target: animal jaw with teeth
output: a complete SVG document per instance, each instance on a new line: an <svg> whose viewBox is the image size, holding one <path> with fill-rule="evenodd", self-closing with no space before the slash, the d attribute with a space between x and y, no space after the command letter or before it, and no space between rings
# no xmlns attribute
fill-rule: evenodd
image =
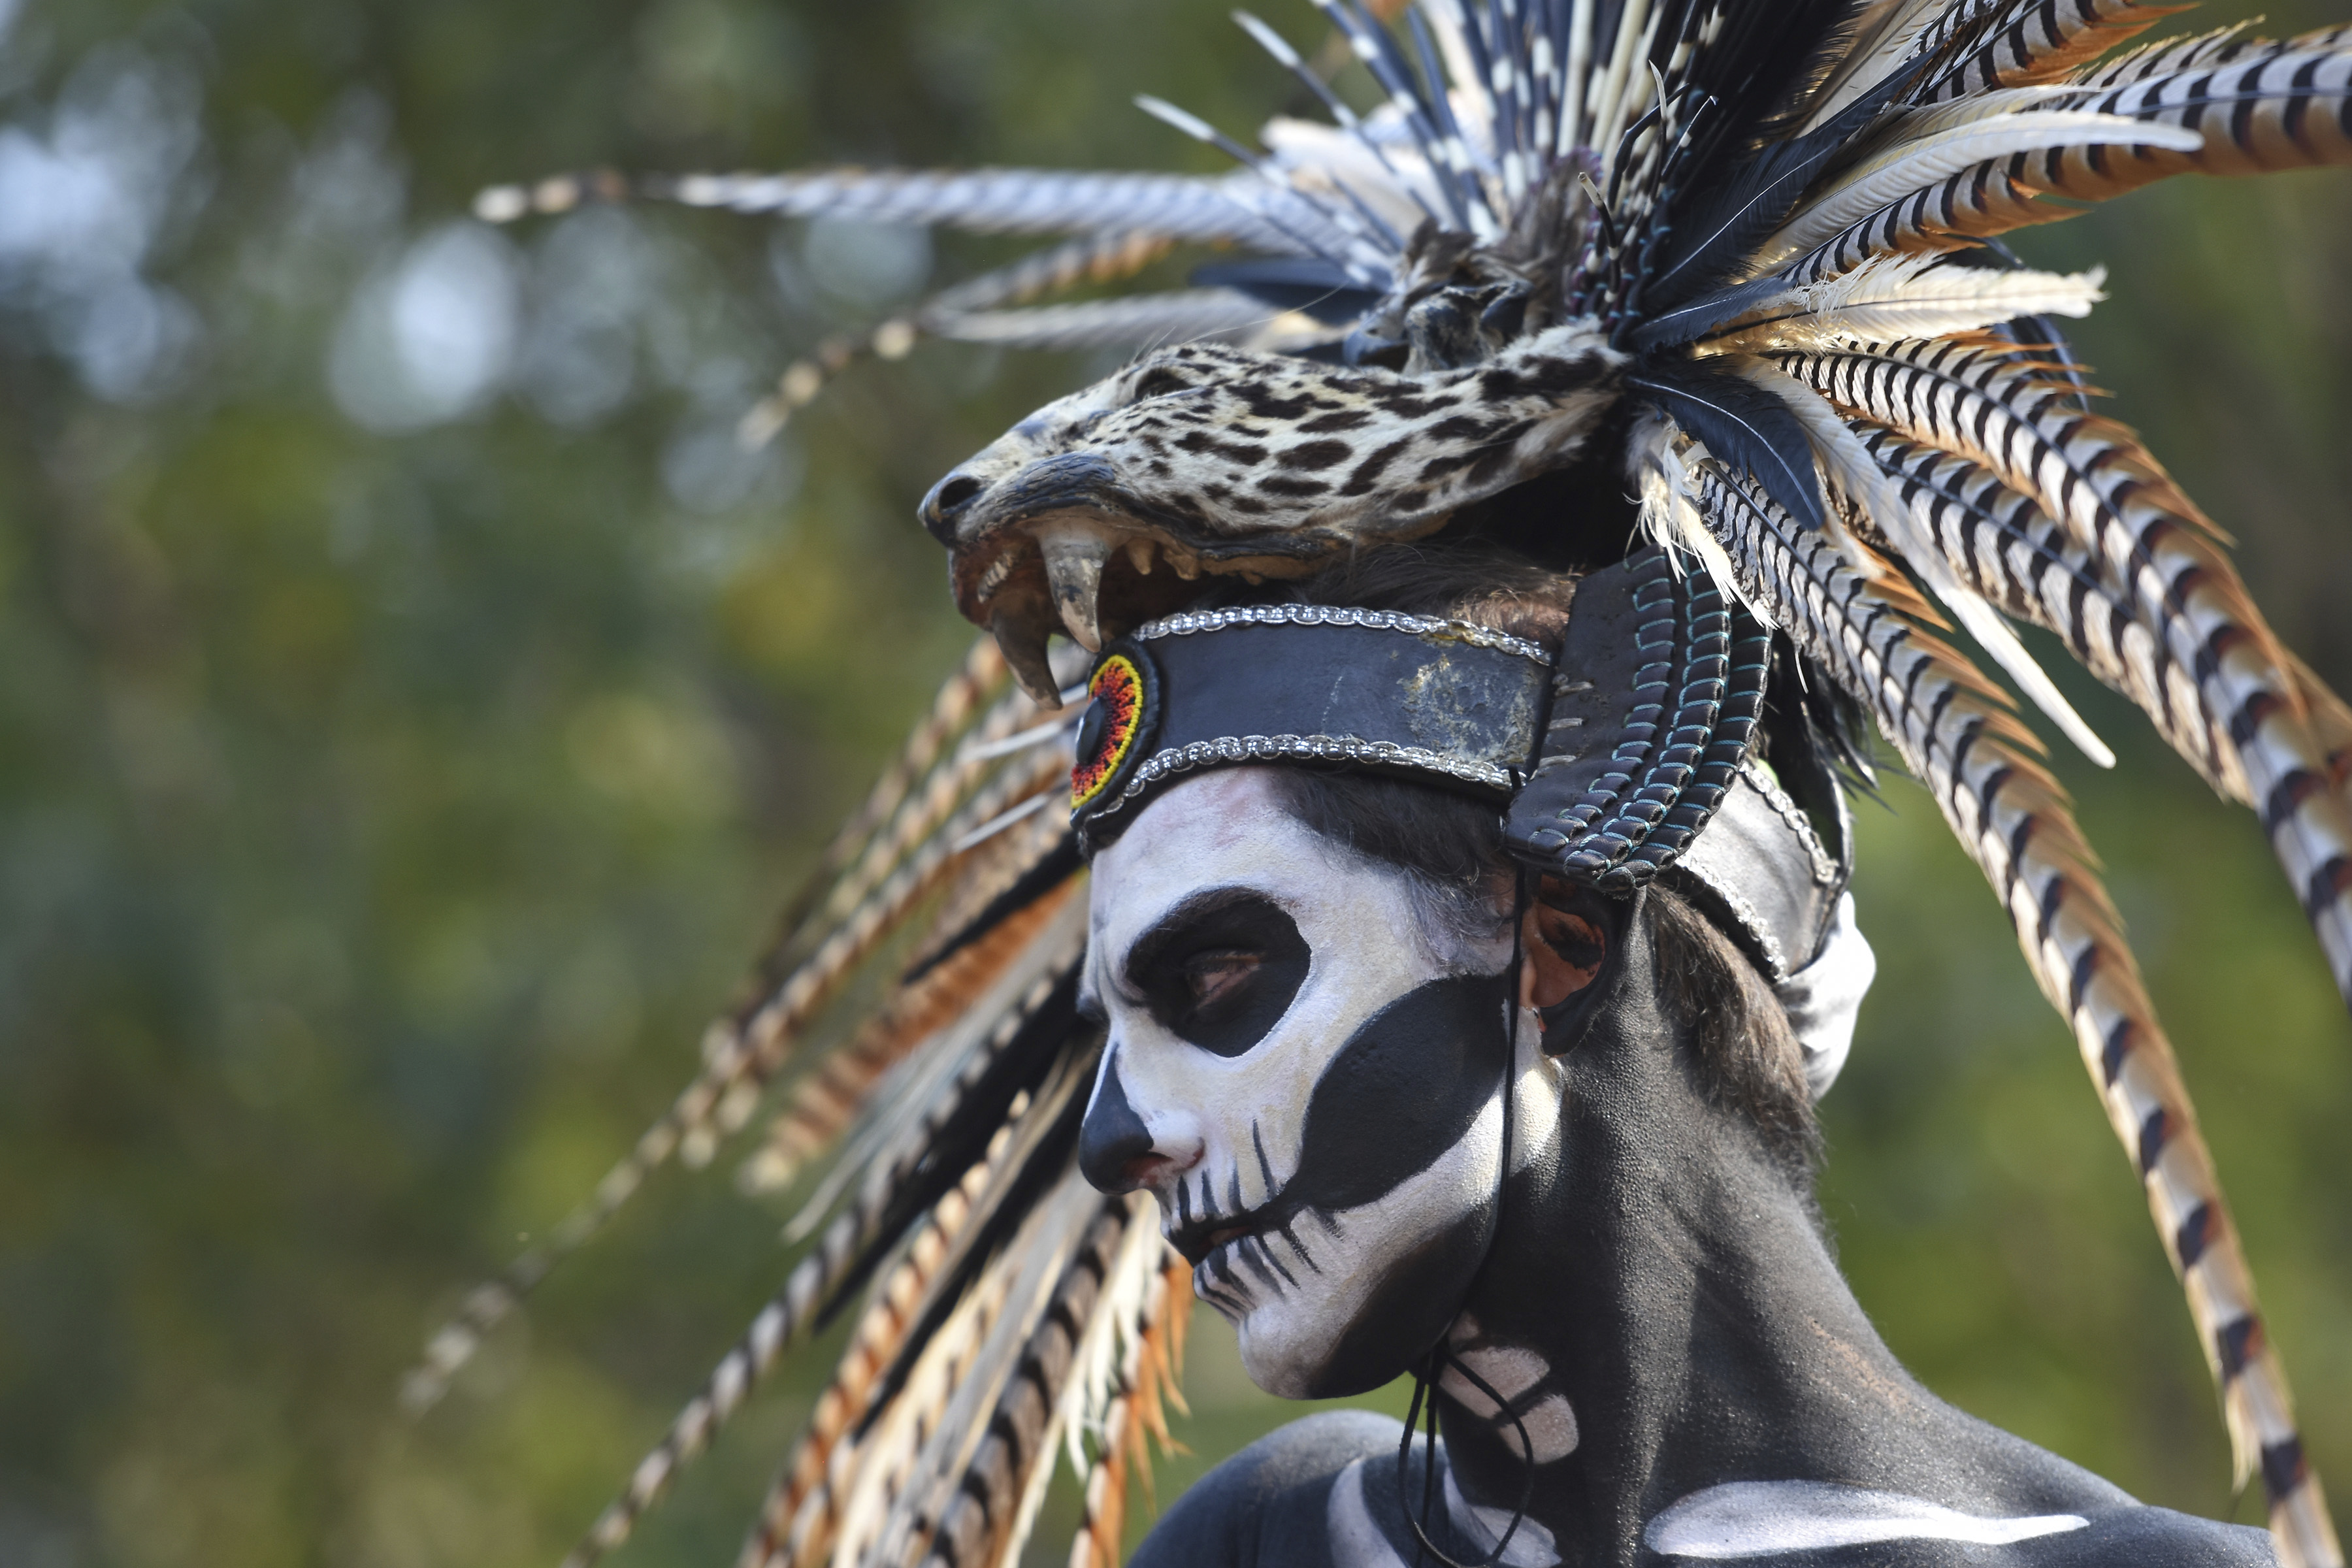
<svg viewBox="0 0 2352 1568"><path fill-rule="evenodd" d="M1506 929L1478 940L1447 930L1414 878L1323 839L1282 806L1268 769L1240 767L1186 780L1160 795L1096 861L1087 987L1109 1032L1081 1147L1088 1175L1101 1184L1149 1187L1161 1204L1164 1233L1194 1265L1195 1291L1237 1324L1244 1368L1262 1388L1292 1398L1356 1392L1390 1379L1444 1332L1487 1241L1501 1154ZM1514 1053L1519 1157L1558 1114L1556 1072L1527 1030ZM1198 1006L1186 965L1210 967L1209 1006Z"/></svg>
<svg viewBox="0 0 2352 1568"><path fill-rule="evenodd" d="M1478 365L1418 374L1330 365L1201 343L1158 351L1091 387L1045 405L941 480L921 504L924 525L949 548L959 609L994 633L1013 668L1042 699L1046 640L1058 629L1090 649L1142 620L1182 607L1202 574L1267 578L1302 575L1351 551L1423 538L1444 526L1455 510L1571 460L1617 395L1623 356L1607 346L1591 322L1570 322L1516 342Z"/></svg>

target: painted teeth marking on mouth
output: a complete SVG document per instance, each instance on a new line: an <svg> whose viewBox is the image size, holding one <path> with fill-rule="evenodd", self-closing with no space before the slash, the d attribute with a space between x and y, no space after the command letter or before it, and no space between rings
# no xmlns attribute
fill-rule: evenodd
<svg viewBox="0 0 2352 1568"><path fill-rule="evenodd" d="M1286 1222L1279 1227L1279 1233L1290 1246L1305 1267L1318 1274L1322 1272L1320 1266L1316 1263L1311 1254L1298 1238L1294 1223Z"/></svg>
<svg viewBox="0 0 2352 1568"><path fill-rule="evenodd" d="M1254 1249L1291 1290L1297 1289L1297 1280L1277 1258L1263 1233L1252 1236L1244 1245L1244 1251Z"/></svg>
<svg viewBox="0 0 2352 1568"><path fill-rule="evenodd" d="M1138 535L1127 540L1125 549L1129 562L1139 575L1147 576L1150 574L1154 562L1154 551L1152 542L1149 538Z"/></svg>

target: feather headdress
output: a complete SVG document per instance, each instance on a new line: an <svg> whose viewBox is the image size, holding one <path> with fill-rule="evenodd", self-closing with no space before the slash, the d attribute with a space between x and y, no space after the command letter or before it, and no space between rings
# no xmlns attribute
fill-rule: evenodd
<svg viewBox="0 0 2352 1568"><path fill-rule="evenodd" d="M1055 633L1089 648L1230 575L1278 576L1440 531L1529 479L1586 465L1633 493L1654 541L1747 607L1806 675L1867 711L1988 877L2140 1176L2219 1386L2241 1480L2261 1474L2283 1561L2313 1568L2343 1561L2198 1119L2066 796L1970 641L2095 761L2112 760L2011 629L2040 626L2138 708L2214 789L2256 809L2345 994L2352 998L2352 715L2264 625L2211 525L2127 430L2093 413L2054 319L2087 313L2103 279L2023 269L1995 238L2177 172L2241 174L2352 160L2352 27L2271 42L2231 30L2116 52L2176 5L2118 0L1314 0L1381 100L1354 109L1274 26L1236 18L1329 111L1329 123L1276 121L1254 148L1157 100L1143 109L1236 159L1223 177L1018 170L572 179L485 192L478 210L497 221L633 195L768 215L838 215L1050 237L1053 245L789 369L746 433L770 435L858 352L897 356L922 334L1008 345L1148 349L1113 378L1048 406L940 484L923 519L952 552L960 607L989 630L826 855L746 1005L712 1026L699 1075L577 1212L435 1338L407 1393L428 1405L486 1331L668 1159L698 1163L769 1106L746 1184L774 1189L822 1165L789 1276L574 1556L609 1550L795 1340L846 1313L851 1345L744 1548L749 1564L1005 1563L1017 1556L1058 1452L1087 1482L1074 1564L1115 1562L1124 1497L1176 1384L1189 1293L1139 1200L1100 1198L1076 1176L1072 1148L1098 1039L1072 1005L1083 929L1079 859L1057 800L1074 743ZM1180 291L1037 304L1074 282L1117 280L1187 241L1240 250ZM866 1024L821 1054L812 1026L863 971L898 965Z"/></svg>

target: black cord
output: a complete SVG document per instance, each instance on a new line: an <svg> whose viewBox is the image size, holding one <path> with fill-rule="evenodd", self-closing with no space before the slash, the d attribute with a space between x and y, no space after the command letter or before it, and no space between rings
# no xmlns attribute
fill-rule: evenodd
<svg viewBox="0 0 2352 1568"><path fill-rule="evenodd" d="M1400 1507L1417 1542L1413 1568L1420 1568L1425 1553L1447 1568L1494 1568L1527 1516L1536 1479L1531 1442L1522 1418L1498 1392L1441 1341L1412 1370L1413 1391L1400 1446L1397 1472ZM1508 1415L1522 1446L1523 1487L1513 1518L1492 1552L1466 1564L1446 1555L1430 1538L1426 1527L1434 1508L1436 1447L1440 1436L1437 1397L1442 1363L1448 1364L1494 1404L1498 1415ZM1528 913L1529 870L1521 867L1515 880L1511 960L1507 970L1503 1019L1502 1133L1492 1225L1478 1268L1472 1272L1473 1287L1492 1255L1499 1234L1511 1159L1525 920ZM1422 1419L1425 1403L1427 1431L1422 1507L1418 1519L1407 1501L1410 1453L1416 1424Z"/></svg>

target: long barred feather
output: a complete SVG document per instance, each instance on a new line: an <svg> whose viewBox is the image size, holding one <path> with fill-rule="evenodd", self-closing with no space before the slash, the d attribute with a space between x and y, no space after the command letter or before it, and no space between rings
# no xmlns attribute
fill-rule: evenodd
<svg viewBox="0 0 2352 1568"><path fill-rule="evenodd" d="M941 1196L876 1289L829 1383L814 1403L808 1425L762 1502L758 1521L739 1555L738 1568L779 1568L819 1555L829 1547L833 1520L831 1476L836 1453L843 1450L877 1381L898 1352L919 1300L931 1285L950 1245L971 1215L973 1204L1010 1141L1010 1129L1001 1129L986 1159L972 1165L959 1185Z"/></svg>
<svg viewBox="0 0 2352 1568"><path fill-rule="evenodd" d="M898 756L833 838L800 893L788 902L769 953L755 968L749 1001L709 1028L705 1042L706 1059L728 1038L740 1034L761 1005L808 956L824 927L840 924L843 910L842 867L870 848L877 827L899 811L912 780L931 767L947 739L963 726L988 692L1005 684L1005 666L991 639L982 638L947 681ZM421 1362L404 1376L401 1397L407 1409L418 1413L436 1403L483 1339L564 1257L586 1244L651 1172L677 1150L675 1111L643 1135L630 1155L605 1175L590 1201L566 1216L546 1241L526 1250L500 1278L471 1290L453 1318L431 1336ZM834 899L819 907L829 884Z"/></svg>
<svg viewBox="0 0 2352 1568"><path fill-rule="evenodd" d="M2298 1565L2341 1562L2316 1479L2304 1468L2284 1371L2264 1336L2250 1274L2178 1068L2063 791L2033 756L2040 747L2016 721L1998 689L1923 626L1924 604L1884 567L1868 575L1821 533L1801 529L1748 483L1715 469L1703 481L1704 505L1754 592L1811 658L1869 709L2009 909L2028 963L2051 1003L2069 1022L2120 1141L2137 1164L2154 1220L2185 1283L2204 1352L2221 1390L2241 1484L2259 1468L2270 1494L2273 1521L2288 1561Z"/></svg>
<svg viewBox="0 0 2352 1568"><path fill-rule="evenodd" d="M1201 289L1011 310L977 311L939 318L931 328L936 335L951 341L1045 351L1069 351L1110 348L1129 350L1193 342L1248 342L1265 336L1284 316L1250 294L1233 289ZM1309 330L1309 338L1329 338L1337 334Z"/></svg>
<svg viewBox="0 0 2352 1568"><path fill-rule="evenodd" d="M2181 127L2149 127L2147 122L2119 115L2053 109L2025 110L1969 124L1901 143L1846 174L1813 197L1754 254L1751 264L1758 272L1770 270L1808 253L1893 202L1977 167L2052 148L2074 149L2146 142L2186 153L2201 144L2197 133Z"/></svg>
<svg viewBox="0 0 2352 1568"><path fill-rule="evenodd" d="M624 1495L610 1505L565 1562L565 1568L585 1568L626 1541L639 1520L665 1492L681 1468L706 1447L719 1426L730 1419L792 1340L812 1321L812 1307L827 1294L825 1276L839 1271L851 1230L843 1226L839 1244L829 1246L794 1269L782 1290L761 1309L744 1337L724 1356L701 1392L682 1409L666 1437L640 1461ZM972 1200L987 1183L993 1160L1001 1157L1009 1134L992 1143L989 1158L975 1164L935 1204L861 1321L835 1382L819 1401L803 1452L823 1433L837 1434L843 1405L860 1398L877 1365L893 1354L909 1307L971 1215ZM854 1377L851 1368L865 1369L863 1382ZM802 1468L797 1458L788 1474Z"/></svg>
<svg viewBox="0 0 2352 1568"><path fill-rule="evenodd" d="M1857 432L1874 458L1895 479L1903 499L1963 576L2007 614L2058 635L2095 678L2134 700L2179 753L2220 793L2245 801L2248 790L2223 723L2209 711L2191 673L2173 658L2159 631L2139 616L2134 597L2104 563L2039 506L1975 461L1906 439L1881 426L1864 426Z"/></svg>
<svg viewBox="0 0 2352 1568"><path fill-rule="evenodd" d="M2321 940L2340 990L2352 1000L2352 816L2327 780L2326 748L2310 728L2307 705L2277 643L2231 566L2210 523L2130 435L2114 423L2083 412L2036 363L1992 345L1931 340L1772 356L1794 377L1813 386L1846 412L1982 464L2011 487L2034 499L2126 584L2172 658L2192 672L2210 712L2220 719L2273 847Z"/></svg>
<svg viewBox="0 0 2352 1568"><path fill-rule="evenodd" d="M927 1099L916 1138L898 1143L866 1166L856 1199L833 1216L815 1247L796 1265L735 1349L723 1358L703 1394L688 1404L667 1438L642 1461L625 1495L606 1510L567 1567L581 1568L627 1538L640 1514L664 1491L680 1464L697 1454L787 1345L816 1325L824 1308L878 1263L877 1247L891 1247L909 1208L910 1185L938 1147L950 1142L941 1134L976 1098L991 1069L1019 1044L1033 1020L1048 1012L1076 957L1079 923L1068 918L1066 901L1032 934L1021 955L1027 961L997 977L992 990L1019 996L1011 1008L978 995L966 1010L966 1017L998 1018L986 1046ZM1004 1189L998 1165L1020 1153L997 1146L1002 1129L992 1116L979 1192L965 1194L962 1205L987 1213L991 1200ZM926 1204L937 1223L938 1206L971 1178L958 1166L955 1181ZM964 1229L961 1222L943 1233L950 1256Z"/></svg>
<svg viewBox="0 0 2352 1568"><path fill-rule="evenodd" d="M1819 128L1924 50L1933 48L1932 37L1956 10L1967 8L1954 0L1880 0L1859 9L1853 40L1845 54L1806 102L1810 114L1802 129L1809 132Z"/></svg>
<svg viewBox="0 0 2352 1568"><path fill-rule="evenodd" d="M828 1055L794 1087L789 1104L777 1115L760 1151L747 1163L738 1181L746 1192L776 1192L789 1186L812 1160L823 1156L862 1110L883 1076L972 1006L1080 891L1074 877L1066 874L1059 885L1000 920L891 994L880 1011L845 1045ZM1035 828L1012 846L1015 866L1043 864L1067 837L1066 826L1043 816L1031 819Z"/></svg>
<svg viewBox="0 0 2352 1568"><path fill-rule="evenodd" d="M1775 275L1794 285L1813 284L1888 254L1932 254L1967 248L1980 239L2073 216L2079 209L2039 202L2034 192L2019 184L1998 165L1977 163L1905 195L1839 230Z"/></svg>
<svg viewBox="0 0 2352 1568"><path fill-rule="evenodd" d="M1923 52L1939 52L1955 44L1958 46L1948 62L1931 73L1919 96L1922 101L1939 101L2051 79L2100 57L2170 15L2194 4L2167 4L2160 0L1958 0L1943 26L1930 30L1919 42Z"/></svg>
<svg viewBox="0 0 2352 1568"><path fill-rule="evenodd" d="M923 335L955 339L971 321L1082 283L1111 283L1130 278L1167 254L1176 242L1173 237L1140 229L1115 228L1073 237L943 289L905 313L890 317L864 334L836 334L786 367L771 393L740 417L737 435L743 447L755 449L776 438L795 414L815 401L831 380L866 356L897 361L910 353Z"/></svg>
<svg viewBox="0 0 2352 1568"><path fill-rule="evenodd" d="M1066 1268L1000 1394L987 1427L931 1532L925 1568L992 1568L1018 1557L1054 1461L1065 1390L1080 1360L1082 1342L1111 1320L1099 1310L1122 1245L1134 1223L1135 1198L1097 1199L1098 1213Z"/></svg>
<svg viewBox="0 0 2352 1568"><path fill-rule="evenodd" d="M756 1105L758 1089L782 1065L802 1029L837 992L850 975L954 869L958 823L967 831L1015 802L1058 784L1064 765L1000 767L1000 777L971 793L988 764L952 760L934 770L926 788L900 804L887 829L872 839L813 920L827 931L807 958L754 1005L713 1026L704 1043L704 1069L597 1186L589 1200L566 1215L544 1241L527 1250L501 1278L471 1291L456 1316L430 1338L422 1363L404 1380L403 1401L413 1411L431 1406L481 1341L560 1260L586 1243L672 1155L708 1157L720 1135L740 1126ZM982 734L1011 730L1037 714L1034 705L1017 695L1004 700L980 727Z"/></svg>
<svg viewBox="0 0 2352 1568"><path fill-rule="evenodd" d="M1113 229L1140 231L1198 242L1232 242L1279 255L1304 249L1295 226L1320 235L1319 213L1303 205L1268 221L1245 179L1165 174L1016 169L936 172L845 169L797 174L705 174L633 180L612 174L554 177L531 186L493 186L476 198L477 214L490 222L564 212L589 201L661 200L752 216L835 217L877 223L950 226L976 233L1083 236Z"/></svg>
<svg viewBox="0 0 2352 1568"><path fill-rule="evenodd" d="M1905 563L1912 568L1950 614L2058 727L2099 766L2114 766L2115 756L2074 710L1989 602L1973 589L1933 543L1901 500L1886 473L1817 392L1777 372L1767 360L1744 356L1737 362L1741 372L1782 398L1803 421L1817 460L1859 516L1867 518L1894 542Z"/></svg>
<svg viewBox="0 0 2352 1568"><path fill-rule="evenodd" d="M1074 1160L1065 1160L1058 1176L1028 1205L1017 1232L975 1277L974 1289L999 1302L988 1329L919 1447L907 1454L885 1507L862 1519L845 1518L835 1561L922 1562L939 1550L940 1534L957 1516L967 1520L965 1480L980 1466L983 1485L1002 1484L1005 1468L1044 1448L1041 1415L1051 1405L1039 1399L1039 1373L1066 1371L1066 1348L1059 1352L1058 1368L1036 1363L1037 1340L1050 1323L1068 1275L1076 1273L1088 1311L1098 1278L1097 1226L1108 1203L1078 1176ZM980 1517L1010 1527L1010 1499L999 1497Z"/></svg>
<svg viewBox="0 0 2352 1568"><path fill-rule="evenodd" d="M2247 44L2225 48L2226 63L2206 63L2145 76L2064 100L2078 111L2126 117L2148 127L2187 132L2199 140L2183 150L2151 140L2131 144L2041 150L2022 159L2009 171L2012 179L2039 191L2075 200L2100 201L2179 172L2236 175L2352 162L2352 48L2333 33L2282 44Z"/></svg>

